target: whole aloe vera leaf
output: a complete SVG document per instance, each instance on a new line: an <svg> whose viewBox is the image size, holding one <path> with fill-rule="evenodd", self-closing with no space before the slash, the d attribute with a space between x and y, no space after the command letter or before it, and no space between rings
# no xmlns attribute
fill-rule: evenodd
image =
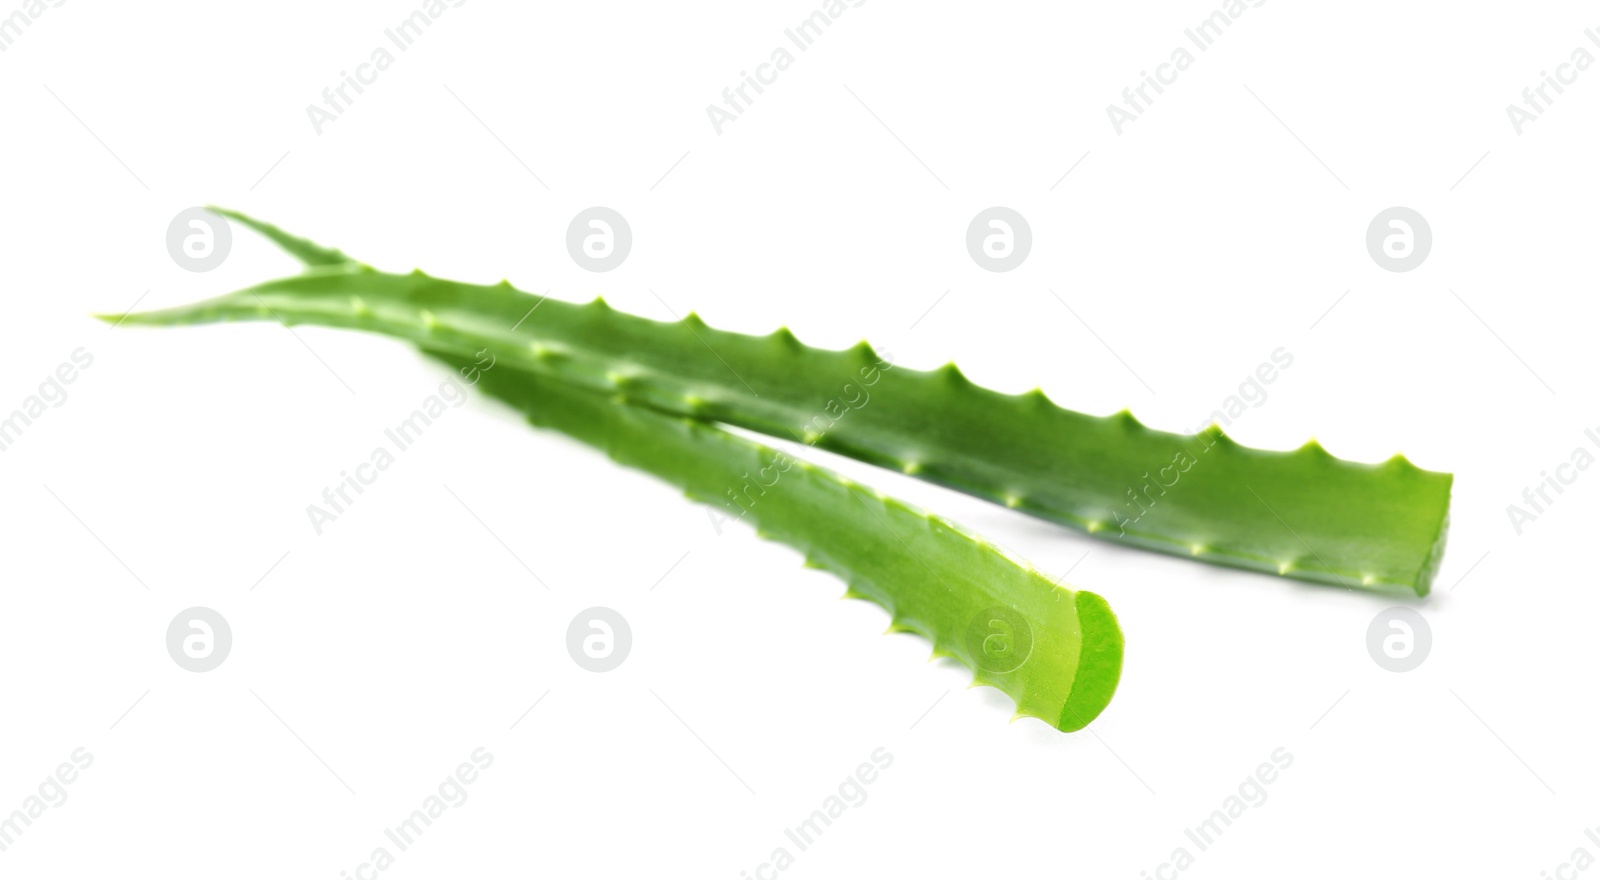
<svg viewBox="0 0 1600 880"><path fill-rule="evenodd" d="M826 570L848 584L847 597L871 600L891 613L891 631L917 632L933 644L935 656L952 656L974 671L975 683L996 687L1015 700L1018 715L1036 717L1066 732L1084 727L1106 707L1118 683L1123 650L1122 633L1107 603L1096 594L1059 587L1031 567L947 521L880 494L842 476L695 419L679 418L500 363L479 375L478 388L522 412L536 426L555 430L602 450L619 463L650 473L684 490L690 499L726 509L730 518L748 519L761 536L802 551L808 566ZM434 353L453 366L470 368L474 361ZM731 491L742 493L747 504L737 508L726 496Z"/></svg>
<svg viewBox="0 0 1600 880"><path fill-rule="evenodd" d="M331 251L313 246L310 271L192 305L113 318L127 324L179 324L258 319L317 324L379 332L464 356L486 348L523 370L603 391L625 390L633 401L664 412L725 423L804 442L985 498L1111 540L1208 562L1350 587L1427 593L1445 547L1451 475L1419 469L1399 455L1375 466L1336 459L1313 441L1290 453L1242 448L1215 427L1194 436L1150 430L1125 411L1101 418L1059 408L1038 389L1014 396L973 386L952 363L932 372L886 367L867 343L839 352L803 346L786 328L759 337L714 330L694 315L667 324L614 311L600 299L582 305L531 296L503 283L491 286L458 283L421 274L397 275L322 259Z"/></svg>

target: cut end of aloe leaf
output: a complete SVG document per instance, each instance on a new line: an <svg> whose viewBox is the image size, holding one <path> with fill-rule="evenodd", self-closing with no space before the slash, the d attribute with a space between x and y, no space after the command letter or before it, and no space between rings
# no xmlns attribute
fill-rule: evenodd
<svg viewBox="0 0 1600 880"><path fill-rule="evenodd" d="M1108 603L1095 593L1077 591L1076 604L1082 637L1077 673L1067 700L1055 725L1060 730L1069 732L1081 729L1094 720L1109 704L1119 683L1124 649L1124 639L1118 622Z"/></svg>
<svg viewBox="0 0 1600 880"><path fill-rule="evenodd" d="M1428 556L1415 581L1411 586L1419 597L1426 596L1442 562L1447 542L1449 526L1448 504L1451 485L1454 478L1450 475L1445 475L1444 500L1444 512L1439 521L1438 531Z"/></svg>

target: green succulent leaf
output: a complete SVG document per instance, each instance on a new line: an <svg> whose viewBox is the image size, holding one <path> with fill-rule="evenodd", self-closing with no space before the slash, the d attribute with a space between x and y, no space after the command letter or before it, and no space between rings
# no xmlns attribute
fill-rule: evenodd
<svg viewBox="0 0 1600 880"><path fill-rule="evenodd" d="M809 566L833 573L848 585L847 597L871 600L891 614L891 631L915 632L932 642L935 656L954 657L974 672L975 683L996 687L1015 700L1018 715L1036 717L1066 732L1084 727L1108 705L1119 679L1124 640L1113 613L1099 595L1059 587L1039 572L949 522L892 499L837 474L696 419L678 418L500 363L479 375L477 388L522 412L536 426L555 430L602 450L621 464L647 472L684 490L689 498L711 505L729 520L747 520L761 536L800 550ZM449 364L471 370L475 361L435 352Z"/></svg>
<svg viewBox="0 0 1600 880"><path fill-rule="evenodd" d="M288 233L274 225L235 211L214 206L207 206L206 210L250 228L265 237L308 266L339 266L353 261L340 250L325 247L309 240Z"/></svg>
<svg viewBox="0 0 1600 880"><path fill-rule="evenodd" d="M1313 441L1290 453L1241 447L1215 426L1194 436L1151 430L1125 411L1101 418L1057 407L1039 390L1011 396L975 386L953 364L928 372L894 366L865 342L841 352L807 347L785 328L760 337L711 329L694 314L666 323L618 312L601 300L576 304L526 294L503 282L488 287L331 261L330 252L254 221L246 221L307 261L309 271L192 305L116 318L128 324L178 324L260 319L367 330L464 356L487 348L519 370L595 391L626 394L630 402L665 413L721 423L797 440L956 489L1111 540L1208 562L1334 585L1427 593L1445 547L1451 475L1420 469L1399 455L1379 465L1336 459Z"/></svg>

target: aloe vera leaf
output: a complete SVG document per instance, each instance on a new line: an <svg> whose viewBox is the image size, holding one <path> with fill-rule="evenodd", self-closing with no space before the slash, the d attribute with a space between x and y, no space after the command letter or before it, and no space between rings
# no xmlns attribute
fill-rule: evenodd
<svg viewBox="0 0 1600 880"><path fill-rule="evenodd" d="M487 348L521 369L603 391L625 390L633 401L659 410L791 438L956 489L1114 541L1208 562L1348 587L1427 593L1445 547L1451 475L1420 469L1398 455L1377 466L1336 459L1313 441L1290 453L1240 447L1215 426L1194 436L1146 429L1127 410L1101 418L1059 408L1038 389L1019 395L1000 394L971 384L952 363L932 372L886 367L866 342L839 352L803 346L786 327L761 337L714 330L694 315L669 324L617 312L599 299L583 305L530 296L504 283L487 286L308 260L308 272L177 309L110 317L128 324L164 325L263 318L380 332L463 356Z"/></svg>
<svg viewBox="0 0 1600 880"><path fill-rule="evenodd" d="M952 656L974 671L975 683L996 687L1015 700L1018 715L1036 717L1066 732L1084 727L1107 706L1119 679L1123 647L1122 633L1106 601L1093 593L1060 587L1025 563L952 524L835 473L695 419L675 417L500 363L480 373L477 388L523 413L534 426L555 430L602 450L618 463L647 472L684 490L689 499L723 508L730 518L748 519L760 535L803 552L808 566L828 571L848 584L847 597L871 600L890 612L891 630L917 633L932 642L936 656ZM454 367L472 368L474 360L433 353Z"/></svg>
<svg viewBox="0 0 1600 880"><path fill-rule="evenodd" d="M207 206L206 210L228 219L238 222L260 234L308 266L337 266L353 262L350 258L338 249L329 248L289 233L274 225L235 211L214 206Z"/></svg>

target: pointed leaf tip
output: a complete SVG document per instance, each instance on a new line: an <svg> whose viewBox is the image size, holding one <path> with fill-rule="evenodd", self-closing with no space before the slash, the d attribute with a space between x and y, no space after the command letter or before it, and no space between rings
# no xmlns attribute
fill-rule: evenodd
<svg viewBox="0 0 1600 880"><path fill-rule="evenodd" d="M258 233L309 267L339 266L353 262L351 258L338 249L330 248L291 234L272 224L257 219L238 211L214 205L205 205L204 209L218 216L238 223Z"/></svg>

